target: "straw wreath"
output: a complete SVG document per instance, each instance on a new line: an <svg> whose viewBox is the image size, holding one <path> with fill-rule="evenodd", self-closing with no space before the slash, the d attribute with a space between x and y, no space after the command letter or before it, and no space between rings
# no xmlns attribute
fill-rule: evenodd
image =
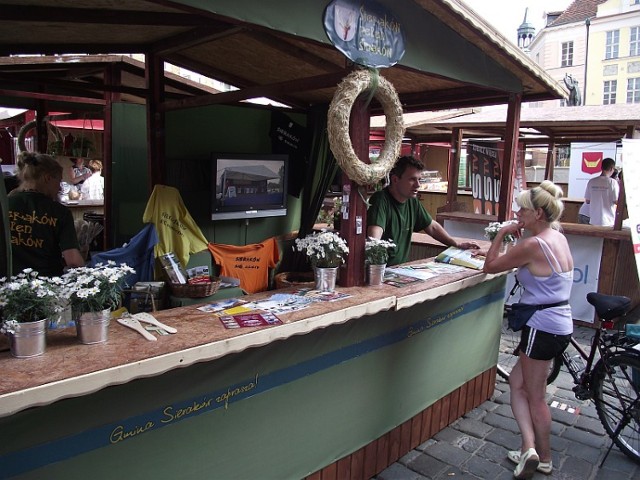
<svg viewBox="0 0 640 480"><path fill-rule="evenodd" d="M395 163L400 152L404 130L402 106L393 85L381 76L373 74L367 70L356 70L343 79L336 91L329 107L328 118L328 137L331 149L339 165L349 178L360 185L372 185L386 176ZM357 156L353 148L349 134L349 123L351 110L356 99L360 94L369 88L376 76L379 83L372 94L382 105L386 117L385 142L378 158L374 163L368 164L362 162Z"/></svg>

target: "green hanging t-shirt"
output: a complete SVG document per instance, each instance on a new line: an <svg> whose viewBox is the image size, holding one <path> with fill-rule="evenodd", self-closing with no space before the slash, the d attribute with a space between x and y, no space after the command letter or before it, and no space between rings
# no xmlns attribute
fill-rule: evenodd
<svg viewBox="0 0 640 480"><path fill-rule="evenodd" d="M367 212L367 226L380 226L383 230L382 239L391 240L396 244L396 248L391 251L387 265L395 265L407 262L409 257L412 233L422 231L431 224L432 218L417 198L411 198L402 204L394 199L387 188L374 193L369 200L370 206Z"/></svg>

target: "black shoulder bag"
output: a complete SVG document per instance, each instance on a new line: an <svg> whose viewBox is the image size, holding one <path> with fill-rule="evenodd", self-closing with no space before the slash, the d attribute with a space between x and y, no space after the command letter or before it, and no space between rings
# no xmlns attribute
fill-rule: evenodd
<svg viewBox="0 0 640 480"><path fill-rule="evenodd" d="M506 310L509 328L514 331L520 331L526 324L536 311L558 306L566 305L569 303L567 299L556 303L548 304L534 305L522 303L515 303L505 307Z"/></svg>
<svg viewBox="0 0 640 480"><path fill-rule="evenodd" d="M534 305L522 303L516 303L509 305L505 305L505 310L507 317L509 328L515 332L522 330L528 321L536 311L558 306L566 305L569 303L567 299L556 303L548 304ZM516 276L516 281L514 286L510 293L509 297L513 296L516 290L521 286Z"/></svg>

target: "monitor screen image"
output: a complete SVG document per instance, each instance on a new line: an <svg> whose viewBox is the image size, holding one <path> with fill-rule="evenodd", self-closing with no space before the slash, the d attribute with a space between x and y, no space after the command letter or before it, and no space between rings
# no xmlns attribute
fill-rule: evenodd
<svg viewBox="0 0 640 480"><path fill-rule="evenodd" d="M214 183L212 190L212 220L253 218L277 216L285 216L287 212L287 185L288 155L266 155L212 154L212 176Z"/></svg>

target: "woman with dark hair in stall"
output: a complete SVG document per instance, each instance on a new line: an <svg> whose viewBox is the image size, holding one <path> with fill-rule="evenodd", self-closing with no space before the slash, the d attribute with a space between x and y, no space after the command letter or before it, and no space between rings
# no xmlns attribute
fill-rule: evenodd
<svg viewBox="0 0 640 480"><path fill-rule="evenodd" d="M22 151L17 162L17 175L21 184L8 195L13 271L14 276L27 268L30 268L45 276L56 276L63 273L63 268L83 266L84 262L80 252L72 215L69 209L57 202L57 197L63 172L62 168L54 158L48 155Z"/></svg>

